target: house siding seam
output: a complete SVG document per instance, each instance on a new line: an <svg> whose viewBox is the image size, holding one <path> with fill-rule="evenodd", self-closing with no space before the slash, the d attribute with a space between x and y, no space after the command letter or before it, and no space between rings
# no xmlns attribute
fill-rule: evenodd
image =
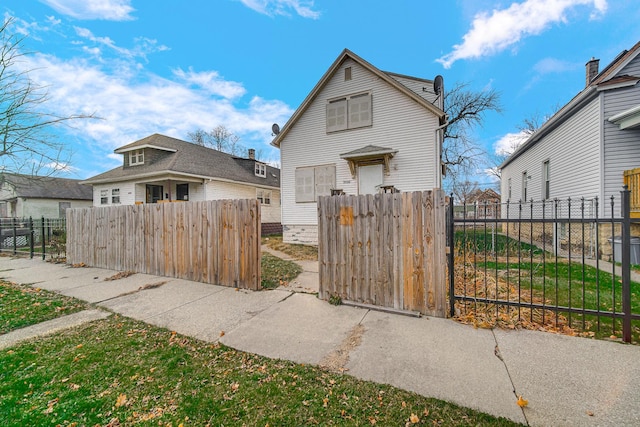
<svg viewBox="0 0 640 427"><path fill-rule="evenodd" d="M295 203L295 168L336 163L336 187L348 194L358 194L357 177L352 176L347 162L339 155L371 144L399 150L390 163L390 174L384 176L384 185L394 185L402 191L431 190L437 185L437 171L434 167L436 154L435 131L438 125L438 118L429 111L351 59L347 59L330 79L302 116L294 123L286 136L281 142L283 224L293 227L317 225L317 203ZM364 91L372 91L372 126L326 134L326 100ZM352 80L344 81L344 67L352 67Z"/></svg>

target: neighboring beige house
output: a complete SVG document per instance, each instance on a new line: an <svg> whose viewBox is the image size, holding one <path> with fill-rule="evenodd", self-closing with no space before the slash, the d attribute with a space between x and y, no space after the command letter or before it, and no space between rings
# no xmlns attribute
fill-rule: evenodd
<svg viewBox="0 0 640 427"><path fill-rule="evenodd" d="M66 208L87 207L92 206L92 193L91 189L80 184L79 180L60 178L4 173L0 175L0 218L39 218L44 217L48 219L53 218L64 218Z"/></svg>
<svg viewBox="0 0 640 427"><path fill-rule="evenodd" d="M441 163L442 127L444 123L442 79L437 77L434 81L382 71L345 48L271 143L280 148L282 171L282 207L283 241L291 243L317 244L317 196L336 194L371 194L380 191L423 191L441 187Z"/></svg>
<svg viewBox="0 0 640 427"><path fill-rule="evenodd" d="M250 149L246 158L239 157L178 139L158 134L155 134L116 149L115 153L123 155L123 165L82 182L93 186L93 205L97 207L101 206L124 205L151 203L258 198L261 202L261 218L264 232L269 232L280 227L280 170L255 159L255 151Z"/></svg>

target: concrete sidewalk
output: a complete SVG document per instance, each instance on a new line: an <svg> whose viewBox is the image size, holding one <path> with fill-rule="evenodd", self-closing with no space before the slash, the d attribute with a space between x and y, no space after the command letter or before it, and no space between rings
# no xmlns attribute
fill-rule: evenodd
<svg viewBox="0 0 640 427"><path fill-rule="evenodd" d="M332 306L312 294L292 292L285 288L269 291L250 292L176 279L137 274L118 280L104 281L118 272L94 268L73 268L41 261L0 257L0 277L6 280L31 284L94 303L96 307L109 310L210 342L220 342L234 348L270 357L340 369L359 378L385 383L535 426L603 426L640 425L640 347L609 342L530 331L510 331L477 329L445 319L431 318L414 318L345 306ZM317 277L310 274L298 287L311 288ZM530 402L523 411L515 403L519 393Z"/></svg>

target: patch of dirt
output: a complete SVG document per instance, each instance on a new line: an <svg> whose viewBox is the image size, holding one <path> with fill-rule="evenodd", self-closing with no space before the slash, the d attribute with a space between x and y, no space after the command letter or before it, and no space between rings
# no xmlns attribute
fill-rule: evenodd
<svg viewBox="0 0 640 427"><path fill-rule="evenodd" d="M341 345L323 358L319 364L321 368L334 372L341 373L345 371L345 367L349 360L349 354L361 344L362 339L365 329L363 325L358 324L351 330L346 338L342 341Z"/></svg>
<svg viewBox="0 0 640 427"><path fill-rule="evenodd" d="M131 271L125 271L114 274L113 276L112 276L105 278L104 281L112 281L122 279L130 276L135 274L135 272Z"/></svg>

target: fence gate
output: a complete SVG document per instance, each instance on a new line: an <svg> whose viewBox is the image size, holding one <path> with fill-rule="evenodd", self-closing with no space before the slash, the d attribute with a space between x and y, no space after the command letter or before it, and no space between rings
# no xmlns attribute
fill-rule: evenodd
<svg viewBox="0 0 640 427"><path fill-rule="evenodd" d="M320 298L327 300L334 297L357 303L376 305L400 310L417 311L425 315L446 317L446 266L445 199L443 190L430 191L353 196L344 195L320 197L318 201L318 222Z"/></svg>

